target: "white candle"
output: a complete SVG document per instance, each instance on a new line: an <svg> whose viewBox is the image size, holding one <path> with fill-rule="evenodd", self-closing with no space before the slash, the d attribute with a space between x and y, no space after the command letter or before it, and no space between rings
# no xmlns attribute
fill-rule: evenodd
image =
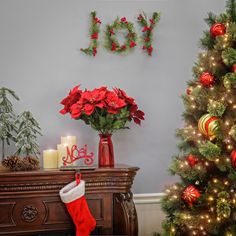
<svg viewBox="0 0 236 236"><path fill-rule="evenodd" d="M59 168L64 165L63 164L62 158L65 157L66 159L67 155L67 146L69 145L65 144L59 144L57 145L58 155L58 168Z"/></svg>
<svg viewBox="0 0 236 236"><path fill-rule="evenodd" d="M58 151L53 149L49 149L51 150L44 150L43 153L43 168L47 169L51 169L58 168Z"/></svg>
<svg viewBox="0 0 236 236"><path fill-rule="evenodd" d="M61 137L61 144L64 144L70 146L77 145L77 140L76 136L64 136L66 137Z"/></svg>

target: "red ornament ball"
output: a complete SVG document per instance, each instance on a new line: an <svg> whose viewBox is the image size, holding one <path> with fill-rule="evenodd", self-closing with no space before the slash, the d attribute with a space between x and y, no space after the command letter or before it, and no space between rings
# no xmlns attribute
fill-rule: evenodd
<svg viewBox="0 0 236 236"><path fill-rule="evenodd" d="M212 25L210 31L211 36L214 37L222 35L224 35L226 31L226 28L224 24L218 23L216 23Z"/></svg>
<svg viewBox="0 0 236 236"><path fill-rule="evenodd" d="M182 199L190 206L192 206L194 202L198 201L197 200L201 195L198 189L193 185L188 185L190 186L186 187L182 194Z"/></svg>
<svg viewBox="0 0 236 236"><path fill-rule="evenodd" d="M190 167L194 167L198 162L199 161L197 157L193 156L194 155L190 154L186 157L186 160L188 163Z"/></svg>
<svg viewBox="0 0 236 236"><path fill-rule="evenodd" d="M232 72L236 72L236 65L235 63L232 67Z"/></svg>
<svg viewBox="0 0 236 236"><path fill-rule="evenodd" d="M231 164L234 169L236 169L236 150L233 150L231 153Z"/></svg>
<svg viewBox="0 0 236 236"><path fill-rule="evenodd" d="M215 77L211 74L207 72L204 72L204 73L200 75L199 80L199 81L203 86L208 87L209 87L213 85L215 81Z"/></svg>

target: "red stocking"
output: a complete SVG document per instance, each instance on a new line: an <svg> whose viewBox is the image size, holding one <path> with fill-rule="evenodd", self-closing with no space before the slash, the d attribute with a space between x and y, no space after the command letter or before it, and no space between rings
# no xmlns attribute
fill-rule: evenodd
<svg viewBox="0 0 236 236"><path fill-rule="evenodd" d="M76 227L76 236L87 236L89 235L91 231L93 231L96 225L96 221L95 220L91 214L87 204L87 202L84 196L85 192L85 183L82 179L78 185L77 186L77 181L72 182L60 190L60 195L61 199L65 204L70 215L71 216Z"/></svg>

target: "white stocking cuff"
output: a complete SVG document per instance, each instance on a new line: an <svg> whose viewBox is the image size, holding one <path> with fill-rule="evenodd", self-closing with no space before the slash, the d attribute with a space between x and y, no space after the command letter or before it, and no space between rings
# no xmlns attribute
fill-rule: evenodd
<svg viewBox="0 0 236 236"><path fill-rule="evenodd" d="M85 194L85 182L82 180L80 180L80 182L77 186L76 181L74 181L68 184L59 191L61 192L59 192L62 202L67 203L69 203L81 197Z"/></svg>

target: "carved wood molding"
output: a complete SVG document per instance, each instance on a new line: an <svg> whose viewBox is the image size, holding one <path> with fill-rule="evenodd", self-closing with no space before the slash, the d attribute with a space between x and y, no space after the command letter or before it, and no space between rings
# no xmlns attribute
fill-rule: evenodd
<svg viewBox="0 0 236 236"><path fill-rule="evenodd" d="M131 187L133 183L134 176L136 175L136 168L135 170L131 170L127 172L120 170L116 172L112 171L109 174L104 171L88 171L82 172L83 178L86 183L86 192L90 192L97 191L98 188L100 188L104 191L111 189L111 187L114 191L121 192L127 192ZM68 178L67 180L63 179L66 171L61 171L62 176L57 175L57 179L50 179L50 181L47 179L40 179L40 182L36 177L36 181L32 180L32 176L30 181L27 181L29 176L33 173L26 173L25 179L15 179L14 183L9 183L0 182L0 192L12 192L35 191L54 191L56 192L66 185L68 182ZM74 179L74 172L70 172L71 181Z"/></svg>
<svg viewBox="0 0 236 236"><path fill-rule="evenodd" d="M127 235L138 235L138 222L136 210L135 205L133 201L133 196L132 192L127 192L129 193L121 193L115 194L115 199L117 211L120 211L120 214L124 216L123 223L124 234Z"/></svg>
<svg viewBox="0 0 236 236"><path fill-rule="evenodd" d="M38 215L38 209L35 207L31 205L28 205L24 206L24 207L21 212L21 217L23 221L31 223L30 222L36 221L35 220L37 219Z"/></svg>

